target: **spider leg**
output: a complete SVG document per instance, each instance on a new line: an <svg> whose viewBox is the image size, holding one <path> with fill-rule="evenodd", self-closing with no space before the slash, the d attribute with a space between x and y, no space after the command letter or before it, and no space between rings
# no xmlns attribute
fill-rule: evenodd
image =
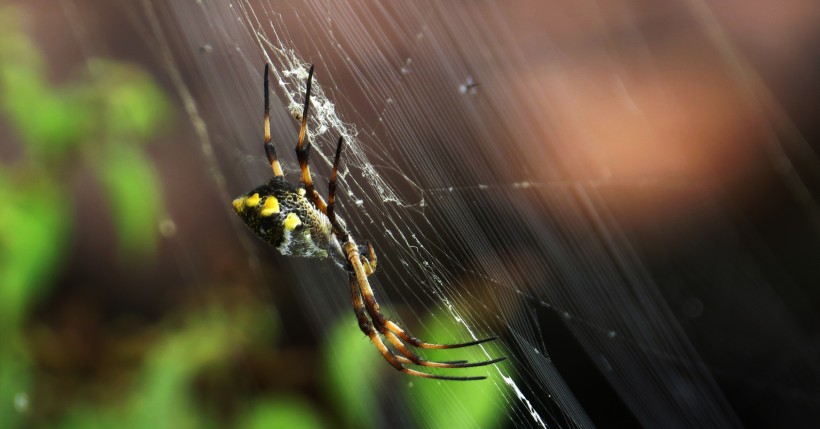
<svg viewBox="0 0 820 429"><path fill-rule="evenodd" d="M338 141L328 185L328 201L325 209L319 208L326 214L334 228L339 229L336 219L335 212L335 195L337 187L337 177L338 167L343 146L343 138L341 135ZM366 244L369 257L360 256L361 262L365 269L367 276L371 275L375 272L377 261L375 251L371 243L367 242ZM360 255L365 251L363 249L359 251Z"/></svg>
<svg viewBox="0 0 820 429"><path fill-rule="evenodd" d="M303 110L300 130L296 148L295 150L300 167L302 178L306 193L316 206L322 213L327 214L327 205L324 200L314 188L312 177L309 166L309 156L311 148L311 143L306 139L307 121L309 111L311 86L314 69L314 65L311 65L306 85L305 102Z"/></svg>
<svg viewBox="0 0 820 429"><path fill-rule="evenodd" d="M418 348L431 349L450 349L467 347L476 345L495 340L498 338L496 337L491 337L469 342L452 344L445 344L427 343L413 336L393 322L385 319L385 327L406 342ZM375 311L378 311L377 306Z"/></svg>
<svg viewBox="0 0 820 429"><path fill-rule="evenodd" d="M266 62L263 76L264 84L264 146L266 154L275 176L278 177L282 177L283 175L282 169L277 157L274 145L271 143L270 124L269 114L270 110L269 91L269 72L270 64Z"/></svg>
<svg viewBox="0 0 820 429"><path fill-rule="evenodd" d="M411 363L422 366L442 368L462 368L475 367L489 365L506 360L506 356L486 361L475 362L459 361L450 361L446 362L430 361L423 358L407 348L403 342L393 333L387 330L383 330L382 332L388 340L405 358L398 356L399 361L406 363Z"/></svg>
<svg viewBox="0 0 820 429"><path fill-rule="evenodd" d="M314 68L311 64L306 86L305 99L300 130L298 139L295 151L300 165L302 180L304 184L307 195L313 199L318 208L319 204L317 201L318 193L315 192L309 167L309 157L311 146L310 142L306 141L307 121L309 111L311 86ZM321 205L324 206L324 200Z"/></svg>
<svg viewBox="0 0 820 429"><path fill-rule="evenodd" d="M361 256L360 258L365 269L365 271L368 277L373 274L376 270L377 263L377 259L375 251L371 243L367 240L366 245L368 253L368 257ZM364 249L360 249L360 254L364 253Z"/></svg>
<svg viewBox="0 0 820 429"><path fill-rule="evenodd" d="M323 198L319 195L318 191L314 190L313 192L312 201L315 205L323 214L327 215L327 205Z"/></svg>
<svg viewBox="0 0 820 429"><path fill-rule="evenodd" d="M326 210L326 214L331 223L335 228L337 225L335 211L335 199L337 175L337 171L341 153L343 146L343 137L340 136L337 145L335 156L330 175L328 186L328 198Z"/></svg>
<svg viewBox="0 0 820 429"><path fill-rule="evenodd" d="M427 378L446 380L466 381L486 379L486 376L468 376L464 377L440 375L432 374L411 369L404 366L401 361L384 343L368 317L366 310L358 285L356 275L350 273L349 278L354 309L358 320L360 329L367 335L385 359L396 369L404 373L409 375Z"/></svg>
<svg viewBox="0 0 820 429"><path fill-rule="evenodd" d="M344 250L357 278L360 289L367 311L377 326L382 326L406 342L416 347L430 349L446 349L459 348L471 346L494 340L497 338L492 337L465 343L451 344L437 344L424 342L412 336L403 329L393 322L387 319L379 310L379 305L376 301L373 291L367 280L367 274L363 265L356 245L349 234L345 241Z"/></svg>
<svg viewBox="0 0 820 429"><path fill-rule="evenodd" d="M414 364L422 366L444 368L462 368L489 365L505 360L505 357L479 362L455 361L444 362L428 361L407 348L392 330L387 329L388 323L392 325L407 337L414 340L417 347L427 345L431 348L442 348L463 347L467 345L478 344L479 342L448 346L424 343L408 335L380 313L372 290L367 279L376 270L377 258L371 242L366 243L369 258L362 256L357 245L353 241L350 235L338 225L335 213L335 197L339 163L344 141L341 135L338 141L328 185L328 199L326 205L316 191L309 187L306 179L306 191L313 191L316 207L326 214L335 233L344 236L344 251L352 269L349 279L354 310L358 320L360 329L368 336L386 360L396 369L410 375L429 378L449 380L484 380L487 376L459 377L435 375L407 368L402 364ZM379 330L403 356L398 356L389 349L379 335ZM301 158L303 177L310 178L307 162L308 145L303 163ZM308 108L306 103L302 129ZM300 132L299 145L303 140L303 132ZM309 79L306 100L309 95L310 81ZM297 145L297 155L301 154Z"/></svg>

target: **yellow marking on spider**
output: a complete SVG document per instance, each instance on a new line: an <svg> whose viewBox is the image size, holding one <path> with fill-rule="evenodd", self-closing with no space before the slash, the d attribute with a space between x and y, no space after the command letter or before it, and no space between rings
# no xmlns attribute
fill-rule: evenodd
<svg viewBox="0 0 820 429"><path fill-rule="evenodd" d="M239 213L243 212L245 207L245 199L244 197L240 197L233 200L232 204L236 212Z"/></svg>
<svg viewBox="0 0 820 429"><path fill-rule="evenodd" d="M306 190L303 188L299 188L298 191L297 191L300 196L304 197L306 193Z"/></svg>
<svg viewBox="0 0 820 429"><path fill-rule="evenodd" d="M263 217L267 217L280 212L280 208L279 203L277 198L273 196L266 197L266 199L260 210L260 215Z"/></svg>
<svg viewBox="0 0 820 429"><path fill-rule="evenodd" d="M284 226L287 230L292 231L298 226L302 223L298 216L296 214L291 212L286 217L283 223Z"/></svg>
<svg viewBox="0 0 820 429"><path fill-rule="evenodd" d="M260 197L258 193L254 193L254 194L250 196L245 199L245 205L248 207L256 207L259 203L260 201Z"/></svg>

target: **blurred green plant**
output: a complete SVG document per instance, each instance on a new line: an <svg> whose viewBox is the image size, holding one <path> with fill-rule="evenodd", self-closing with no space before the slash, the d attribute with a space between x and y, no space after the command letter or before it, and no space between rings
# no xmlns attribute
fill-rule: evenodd
<svg viewBox="0 0 820 429"><path fill-rule="evenodd" d="M252 342L267 341L276 328L270 325L272 318L258 305L246 302L236 310L227 313L220 307L214 307L206 311L191 312L177 328L164 329L163 337L152 347L137 377L138 383L125 399L103 409L76 405L60 427L64 429L96 428L143 429L177 429L216 428L223 427L205 410L201 409L193 399L192 388L198 375L209 368L230 362L234 351L247 347ZM272 429L321 429L324 425L315 417L317 413L308 404L290 397L274 397L256 401L249 407L250 412L240 417L236 427L243 429L267 428Z"/></svg>
<svg viewBox="0 0 820 429"><path fill-rule="evenodd" d="M20 156L13 161L4 161L0 176L0 360L0 428L28 427L27 414L37 408L37 399L30 396L35 377L23 327L32 305L47 289L64 259L74 211L70 176L79 168L91 169L103 185L122 253L129 261L153 254L158 238L158 223L163 211L161 185L156 172L143 147L167 124L172 112L169 101L151 77L136 66L100 59L87 60L87 70L81 76L58 87L48 83L44 58L22 28L25 16L18 10L0 7L0 108L5 122L19 141ZM147 351L133 387L108 403L83 403L82 396L67 398L67 415L56 419L58 428L184 429L222 426L195 399L193 387L199 374L214 366L229 365L233 354L254 339L268 341L277 332L267 311L245 301L231 313L214 308L190 313L174 327L163 326L159 337ZM293 398L275 397L252 401L247 415L238 417L237 428L322 428L322 423L308 405Z"/></svg>
<svg viewBox="0 0 820 429"><path fill-rule="evenodd" d="M251 412L247 414L237 427L241 429L319 429L325 427L317 416L317 412L304 402L290 397L276 397L255 404Z"/></svg>
<svg viewBox="0 0 820 429"><path fill-rule="evenodd" d="M148 255L155 247L158 235L158 220L162 211L162 196L156 171L141 147L166 124L171 112L167 98L149 75L134 66L96 59L87 61L87 73L57 88L48 82L45 60L23 29L25 15L18 9L5 6L0 9L0 108L2 120L16 138L19 156L12 160L4 160L0 174L0 343L0 425L9 429L18 426L27 408L27 396L32 382L31 361L21 329L33 302L44 293L64 258L73 215L71 177L78 167L90 168L102 182L114 217L121 249L130 256ZM6 138L6 153L14 153L10 139Z"/></svg>
<svg viewBox="0 0 820 429"><path fill-rule="evenodd" d="M490 377L486 380L466 382L433 380L409 376L396 372L382 357L368 339L358 328L354 318L341 317L332 331L324 350L327 372L327 389L338 412L344 419L344 427L355 428L372 428L378 426L382 417L379 415L381 395L377 394L379 378L397 377L400 385L407 387L402 392L419 427L462 428L489 428L500 427L507 408L502 392L496 385L498 373L494 366L459 370L438 370L443 374L451 374L455 371L471 371L476 374L485 373ZM424 350L423 355L432 360L446 361L455 359L454 353L458 354L457 359L480 361L504 355L503 351L494 343L487 343L482 346L486 351L476 347L453 350ZM453 322L451 315L439 311L426 319L424 325L429 328L424 338L448 338L455 332L463 332L463 327ZM504 372L509 373L509 361L498 364ZM453 343L462 340L453 338Z"/></svg>
<svg viewBox="0 0 820 429"><path fill-rule="evenodd" d="M384 374L381 370L387 364L368 339L359 329L351 313L350 317L341 317L335 324L324 347L323 354L325 358L326 387L332 403L338 409L334 410L344 418L344 427L368 429L377 425L378 397L373 389L379 375Z"/></svg>
<svg viewBox="0 0 820 429"><path fill-rule="evenodd" d="M6 121L21 140L23 154L16 163L9 165L3 184L11 195L32 195L41 188L28 189L34 181L37 186L53 186L59 193L53 210L69 209L58 213L70 219L70 189L66 182L79 165L93 168L103 184L113 213L122 249L130 253L149 254L157 241L157 222L162 210L161 190L154 167L141 148L167 124L172 112L166 96L149 75L135 66L99 59L92 59L87 62L87 71L79 78L60 87L54 87L48 84L45 64L36 47L21 29L21 15L16 9L6 8L0 10L0 104Z"/></svg>
<svg viewBox="0 0 820 429"><path fill-rule="evenodd" d="M479 371L487 375L488 379L483 381L455 382L424 379L413 383L412 388L407 391L408 398L420 427L438 427L454 429L467 428L492 428L499 427L507 411L507 405L502 390L495 385L500 381L498 369L508 374L512 371L508 360L491 366L469 369L474 373ZM453 356L455 350L425 350L427 359L442 361L457 359L463 359L473 362L506 355L496 342L488 342L479 347L470 347L458 350L458 357ZM438 339L451 337L453 332L463 332L463 327L455 322L451 314L440 311L427 317L424 324L427 329L424 337ZM459 338L454 338L452 342L464 341Z"/></svg>

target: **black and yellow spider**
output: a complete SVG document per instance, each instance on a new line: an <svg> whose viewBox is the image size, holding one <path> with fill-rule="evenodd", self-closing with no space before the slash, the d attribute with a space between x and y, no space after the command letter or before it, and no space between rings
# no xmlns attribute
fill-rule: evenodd
<svg viewBox="0 0 820 429"><path fill-rule="evenodd" d="M286 182L270 136L269 107L269 65L266 63L264 73L264 148L274 174L272 179L233 201L233 208L251 230L278 250L283 255L314 258L331 257L348 272L354 310L361 330L368 336L388 362L396 369L410 375L437 379L456 380L481 380L486 376L471 376L461 377L438 375L407 368L406 364L442 368L462 368L489 365L506 359L501 358L480 362L455 361L439 362L426 360L408 348L406 344L425 349L446 349L472 346L495 339L491 338L458 344L437 344L422 342L381 314L368 278L376 270L377 260L373 246L369 243L364 246L358 246L334 210L337 171L344 140L339 137L328 186L328 199L326 203L314 188L308 163L311 144L306 138L306 132L313 68L309 72L296 152L301 171L301 184L296 186ZM379 334L383 335L398 353L387 346Z"/></svg>

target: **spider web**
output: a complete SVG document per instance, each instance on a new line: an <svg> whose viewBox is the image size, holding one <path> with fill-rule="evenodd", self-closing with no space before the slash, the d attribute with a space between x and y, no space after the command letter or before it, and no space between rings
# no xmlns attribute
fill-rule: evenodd
<svg viewBox="0 0 820 429"><path fill-rule="evenodd" d="M814 194L818 180L817 158L769 96L754 69L740 55L706 4L696 0L678 2L664 9L620 14L593 1L577 7L487 2L235 1L142 2L149 38L170 41L165 58L188 78L177 83L189 88L207 126L202 148L227 201L270 176L260 143L262 63L272 63L272 133L289 180L298 181L293 112L300 112L308 63L317 65L308 131L314 146L311 162L322 195L336 139L343 135L347 144L340 172L339 209L357 240L376 243L380 272L371 278L379 300L391 315L426 339L442 343L500 335L501 351L513 359L513 366L491 368L489 383L505 397L509 424L516 427L586 427L619 424L674 427L728 427L750 422L749 407L764 405L772 422L783 422L782 406L798 421L816 404L819 368L807 347L818 318L794 307L817 276L817 268L790 262L746 209L759 203L732 195L753 169L769 170L781 193L776 202L788 207L797 222L786 240L801 237L794 248L816 258L820 218ZM325 331L328 314L353 319L343 273L315 261L292 260L291 280L318 332ZM752 122L760 144L702 145L725 137L687 128L685 115L659 123L652 109L690 105L695 98L706 110L707 126L723 121ZM701 81L667 67L677 34L687 32L688 41L720 65ZM720 87L744 110L736 115L697 86ZM458 324L451 338L425 338L424 327L438 322ZM401 399L375 384L386 409L402 410ZM448 383L441 383L442 399L458 410ZM776 349L785 354L778 363L766 362ZM736 152L753 153L727 167Z"/></svg>

